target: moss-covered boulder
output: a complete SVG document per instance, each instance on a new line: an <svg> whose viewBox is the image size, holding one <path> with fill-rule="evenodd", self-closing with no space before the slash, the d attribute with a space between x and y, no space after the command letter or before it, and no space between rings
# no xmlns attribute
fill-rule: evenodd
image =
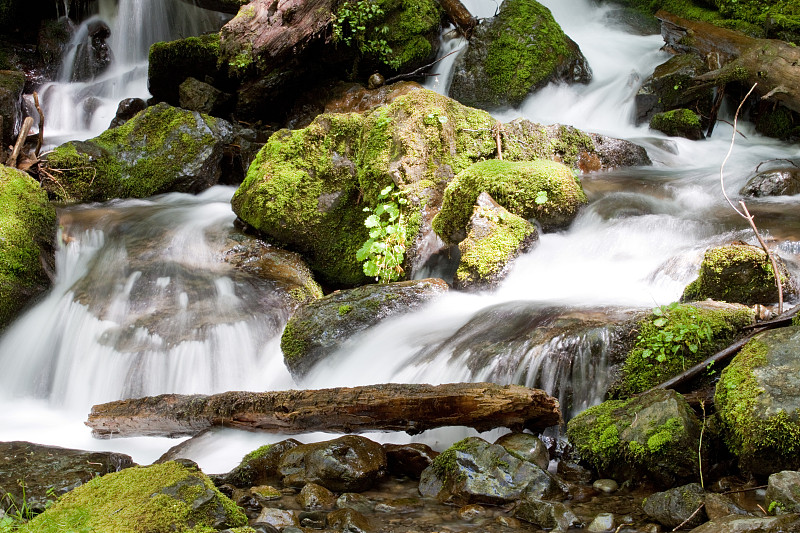
<svg viewBox="0 0 800 533"><path fill-rule="evenodd" d="M27 305L50 286L50 276L54 268L54 248L56 215L55 210L48 201L47 195L29 175L16 169L0 165L0 331Z"/></svg>
<svg viewBox="0 0 800 533"><path fill-rule="evenodd" d="M552 498L562 495L562 488L558 481L547 472L532 462L520 459L499 445L489 443L477 437L469 437L456 443L435 458L431 465L422 472L419 489L421 494L426 497L436 498L439 502L458 505L466 505L472 503L503 504L517 500L526 494L538 498Z"/></svg>
<svg viewBox="0 0 800 533"><path fill-rule="evenodd" d="M589 83L591 76L591 71L577 44L566 36L547 8L534 0L507 0L501 5L498 15L477 27L465 52L457 58L449 95L465 104L481 108L514 107L520 105L526 96L554 81Z"/></svg>
<svg viewBox="0 0 800 533"><path fill-rule="evenodd" d="M700 89L693 87L692 81L695 77L708 71L706 63L695 54L685 53L672 56L669 60L656 67L654 71L642 84L635 97L637 123L649 122L654 115L679 108L700 109L709 115L712 104L712 89L707 87Z"/></svg>
<svg viewBox="0 0 800 533"><path fill-rule="evenodd" d="M683 108L655 114L651 119L649 125L651 129L659 131L667 135L677 137L683 137L692 140L699 140L705 137L702 128L699 116L694 112L688 109Z"/></svg>
<svg viewBox="0 0 800 533"><path fill-rule="evenodd" d="M99 136L84 142L74 141L61 145L47 156L47 164L54 178L43 183L52 196L61 201L80 202L103 201L115 198L142 198L161 193L178 191L196 193L216 184L220 177L224 145L233 139L232 126L225 121L174 107L162 103L148 108L121 126L106 131Z"/></svg>
<svg viewBox="0 0 800 533"><path fill-rule="evenodd" d="M487 160L475 164L457 175L446 188L442 208L433 221L433 227L442 238L450 242L460 242L465 237L467 225L480 192L487 192L496 201L510 212L525 219L534 219L546 230L564 228L573 220L581 206L588 202L579 182L568 167L556 162L543 160L518 162L499 160Z"/></svg>
<svg viewBox="0 0 800 533"><path fill-rule="evenodd" d="M656 390L628 400L610 400L588 409L569 421L567 429L568 439L582 459L596 470L600 475L620 481L629 480L639 483L646 479L671 486L680 481L697 479L699 472L698 452L701 424L691 408L682 396L671 390Z"/></svg>
<svg viewBox="0 0 800 533"><path fill-rule="evenodd" d="M796 195L800 194L800 169L793 167L789 167L763 171L750 178L740 191L741 195L750 197L787 196Z"/></svg>
<svg viewBox="0 0 800 533"><path fill-rule="evenodd" d="M224 77L217 67L220 55L220 34L209 34L204 36L187 38L166 42L158 42L152 45L149 52L148 69L148 89L156 101L163 101L175 106L179 106L180 94L180 86L188 77L204 80L209 76L216 79L220 82L224 82Z"/></svg>
<svg viewBox="0 0 800 533"><path fill-rule="evenodd" d="M740 468L745 471L764 476L784 470L800 470L800 360L797 356L800 345L800 326L793 326L763 333L747 344L723 372L716 389L715 401L727 445L738 459Z"/></svg>
<svg viewBox="0 0 800 533"><path fill-rule="evenodd" d="M0 117L2 117L2 130L0 130L0 140L2 148L11 145L15 139L19 130L23 119L22 110L22 95L25 83L25 75L22 71L0 70Z"/></svg>
<svg viewBox="0 0 800 533"><path fill-rule="evenodd" d="M207 533L247 525L247 517L232 501L218 491L208 477L196 469L177 462L168 462L148 467L134 467L93 479L65 495L44 512L25 525L18 531L44 533L70 531L92 531L98 533L117 533L121 531L160 533L182 532Z"/></svg>
<svg viewBox="0 0 800 533"><path fill-rule="evenodd" d="M708 299L748 305L759 304L771 304L778 301L778 292L771 263L765 252L759 247L734 243L734 244L708 249L705 254L698 277L686 287L682 296L681 301L695 301ZM781 279L784 296L795 294L797 290L797 282L790 274L781 260L776 257L781 274Z"/></svg>
<svg viewBox="0 0 800 533"><path fill-rule="evenodd" d="M467 237L457 245L461 253L459 264L453 283L454 288L472 290L491 289L509 272L512 261L521 254L531 249L539 237L535 227L526 220L509 212L493 200L489 194L482 192L478 197L472 216L467 224Z"/></svg>
<svg viewBox="0 0 800 533"><path fill-rule="evenodd" d="M317 363L338 349L350 338L385 319L415 310L448 290L447 284L439 279L427 279L386 284L362 286L354 289L337 291L316 301L300 307L290 319L280 339L286 365L296 378L301 378Z"/></svg>
<svg viewBox="0 0 800 533"><path fill-rule="evenodd" d="M223 476L219 476L219 484L228 483L240 488L248 488L263 485L272 481L279 477L278 470L281 456L289 450L302 444L298 441L292 438L273 444L264 445L254 450L243 457L239 465Z"/></svg>
<svg viewBox="0 0 800 533"><path fill-rule="evenodd" d="M621 382L615 388L618 394L625 396L648 390L702 361L731 342L742 327L754 323L754 310L740 305L730 305L712 302L705 302L695 305L681 305L673 304L656 308L637 323L636 328L638 332L635 343L624 361ZM715 368L708 368L709 375L713 375Z"/></svg>

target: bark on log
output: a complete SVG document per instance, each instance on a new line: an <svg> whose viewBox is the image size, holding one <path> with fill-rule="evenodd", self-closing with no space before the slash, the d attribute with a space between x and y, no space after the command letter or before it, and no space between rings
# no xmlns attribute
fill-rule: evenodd
<svg viewBox="0 0 800 533"><path fill-rule="evenodd" d="M471 34L478 22L476 17L473 16L460 0L438 0L442 8L453 23L465 37L470 38Z"/></svg>
<svg viewBox="0 0 800 533"><path fill-rule="evenodd" d="M758 82L756 93L763 99L779 102L792 111L800 112L800 49L781 40L753 38L738 32L718 27L708 23L684 19L662 10L655 14L662 22L662 35L668 46L677 51L694 53L712 63L718 62L720 67L694 79L697 84L718 85L738 80L748 87Z"/></svg>
<svg viewBox="0 0 800 533"><path fill-rule="evenodd" d="M26 117L23 122L22 128L20 130L18 137L11 154L6 162L6 166L17 168L17 160L23 146L28 136L28 134L33 124L33 118L29 117Z"/></svg>
<svg viewBox="0 0 800 533"><path fill-rule="evenodd" d="M173 394L118 401L93 406L86 425L93 429L93 436L101 438L140 436L180 436L193 435L213 426L289 434L319 431L346 433L399 430L412 434L442 426L466 426L482 431L503 427L538 432L561 422L558 401L541 390L514 385L502 386L490 383L457 383L437 386L418 384L387 384L361 387L267 392L230 392L214 395L181 395Z"/></svg>

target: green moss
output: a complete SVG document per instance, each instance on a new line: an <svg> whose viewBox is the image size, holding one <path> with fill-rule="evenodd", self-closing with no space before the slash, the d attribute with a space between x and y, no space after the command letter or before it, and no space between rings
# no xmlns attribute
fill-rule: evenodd
<svg viewBox="0 0 800 533"><path fill-rule="evenodd" d="M339 316L343 316L347 315L351 310L352 312L352 306L350 305L341 305L343 306L339 306L338 311Z"/></svg>
<svg viewBox="0 0 800 533"><path fill-rule="evenodd" d="M272 444L268 444L260 447L245 455L240 463L240 467L245 465L250 462L261 458L265 456L273 446Z"/></svg>
<svg viewBox="0 0 800 533"><path fill-rule="evenodd" d="M196 533L210 533L215 531L211 517L218 510L215 506L219 504L223 506L228 525L234 527L247 525L247 517L229 499L218 492L208 478L201 473L190 470L177 463L170 462L144 468L134 467L94 479L66 494L44 513L36 517L19 531L24 532L53 533L66 531L102 533L113 533L124 531L135 533L170 533L176 531ZM206 493L215 495L210 499L204 498Z"/></svg>
<svg viewBox="0 0 800 533"><path fill-rule="evenodd" d="M304 331L311 326L303 321L290 319L286 325L282 334L280 345L285 360L289 361L302 358L310 350L310 344L309 335Z"/></svg>
<svg viewBox="0 0 800 533"><path fill-rule="evenodd" d="M581 457L589 462L598 470L602 470L612 463L622 460L625 452L624 448L620 446L620 433L630 424L620 419L616 419L612 414L617 410L625 409L629 402L618 400L610 400L596 406L591 407L572 420L590 419L592 423L581 427L581 424L572 422L568 423L568 439L576 448Z"/></svg>
<svg viewBox="0 0 800 533"><path fill-rule="evenodd" d="M754 312L748 308L732 309L704 309L687 305L667 307L663 315L652 314L640 321L637 326L638 336L636 343L627 356L623 368L622 385L617 393L626 396L647 390L667 380L706 358L729 343L742 327L752 323ZM659 352L667 356L662 363L655 358ZM674 342L667 342L669 338L674 338ZM691 345L695 345L695 351L691 350Z"/></svg>
<svg viewBox="0 0 800 533"><path fill-rule="evenodd" d="M700 118L697 114L690 110L686 109L676 109L665 112L655 114L651 119L650 124L650 128L664 133L671 136L677 136L695 139L702 137Z"/></svg>
<svg viewBox="0 0 800 533"><path fill-rule="evenodd" d="M467 475L458 469L457 459L461 452L472 453L478 450L478 444L474 437L469 437L457 442L436 457L431 464L431 466L437 478L446 484L449 482L456 482Z"/></svg>
<svg viewBox="0 0 800 533"><path fill-rule="evenodd" d="M787 139L797 133L797 125L795 122L795 117L793 112L782 106L778 106L774 108L762 111L758 115L756 123L756 128L761 134L780 139Z"/></svg>
<svg viewBox="0 0 800 533"><path fill-rule="evenodd" d="M429 58L433 52L431 40L436 34L441 23L442 15L442 10L438 2L430 0L380 0L379 4L387 15L384 23L389 31L384 35L391 50L387 59L390 64L396 65L399 70L407 69L413 65L417 65ZM375 30L381 26L376 25Z"/></svg>
<svg viewBox="0 0 800 533"><path fill-rule="evenodd" d="M25 173L12 168L0 165L0 329L10 322L28 301L49 285L49 280L43 268L42 253L52 247L55 235L56 214L54 209L48 202L46 193L40 189L39 184Z"/></svg>
<svg viewBox="0 0 800 533"><path fill-rule="evenodd" d="M451 240L454 235L463 234L478 196L482 192L487 192L501 205L514 214L526 219L537 219L545 229L562 227L568 224L587 200L581 186L570 169L562 164L551 161L538 161L518 162L495 160L487 160L476 164L459 174L446 188L442 208L433 220L433 228L444 240ZM537 203L536 198L540 191L546 191L548 200L543 204Z"/></svg>
<svg viewBox="0 0 800 533"><path fill-rule="evenodd" d="M179 105L179 93L178 88L188 76L202 80L209 76L214 76L219 72L217 67L220 60L220 35L215 33L197 37L193 37L167 42L158 42L152 45L149 52L148 71L148 87L156 101L165 101L173 105Z"/></svg>

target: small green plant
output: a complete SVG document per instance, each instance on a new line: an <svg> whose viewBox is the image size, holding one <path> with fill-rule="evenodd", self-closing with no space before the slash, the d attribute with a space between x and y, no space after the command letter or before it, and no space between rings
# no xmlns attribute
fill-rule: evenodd
<svg viewBox="0 0 800 533"><path fill-rule="evenodd" d="M2 499L7 501L7 508L4 514L0 518L0 533L16 531L35 516L34 512L31 508L28 501L26 491L26 485L24 481L18 479L18 483L22 490L21 502L16 502L14 498L11 494L5 493ZM55 490L52 487L47 490L46 494L48 498L46 505L47 508L55 502Z"/></svg>
<svg viewBox="0 0 800 533"><path fill-rule="evenodd" d="M405 204L406 200L400 196L401 193L394 191L394 185L390 185L380 192L377 205L374 209L368 207L363 210L371 214L365 219L364 224L369 230L369 238L356 253L358 261L363 261L363 270L366 276L374 277L379 283L387 283L398 279L403 273L402 264L405 253L406 232L404 219L400 211L400 205Z"/></svg>
<svg viewBox="0 0 800 533"><path fill-rule="evenodd" d="M361 55L372 55L388 66L395 69L399 67L399 60L391 58L393 52L384 37L390 32L388 26L384 25L376 26L377 21L384 17L384 12L378 3L371 0L348 0L342 4L333 16L333 40L356 48Z"/></svg>
<svg viewBox="0 0 800 533"><path fill-rule="evenodd" d="M651 322L657 329L646 337L640 334L637 340L642 343L646 342L648 347L643 350L641 356L646 359L651 358L660 363L664 362L669 358L675 356L683 357L684 348L693 354L697 353L703 343L713 341L713 333L711 325L705 321L699 321L697 316L690 311L685 315L686 308L680 308L676 302L666 306L655 307L652 312L657 317Z"/></svg>
<svg viewBox="0 0 800 533"><path fill-rule="evenodd" d="M546 203L548 200L548 195L547 191L543 190L538 192L534 200L537 205L541 205Z"/></svg>

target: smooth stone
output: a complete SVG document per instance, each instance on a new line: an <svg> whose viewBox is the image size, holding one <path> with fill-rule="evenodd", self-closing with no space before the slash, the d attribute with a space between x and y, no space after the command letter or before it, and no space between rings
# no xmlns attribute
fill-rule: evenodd
<svg viewBox="0 0 800 533"><path fill-rule="evenodd" d="M593 488L598 491L603 493L610 494L617 491L619 487L618 483L612 479L597 479L592 485Z"/></svg>

